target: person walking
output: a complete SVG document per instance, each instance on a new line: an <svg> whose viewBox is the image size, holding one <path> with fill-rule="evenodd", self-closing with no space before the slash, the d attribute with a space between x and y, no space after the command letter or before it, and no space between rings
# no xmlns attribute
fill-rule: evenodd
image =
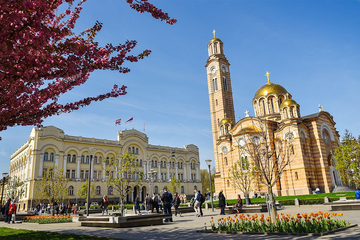
<svg viewBox="0 0 360 240"><path fill-rule="evenodd" d="M219 199L219 207L221 207L221 210L220 215L225 215L225 200L226 200L224 195L223 194L223 190L221 189L218 197Z"/></svg>
<svg viewBox="0 0 360 240"><path fill-rule="evenodd" d="M159 211L163 212L162 202L161 197L159 192L157 196L158 202L158 204L159 212L161 212Z"/></svg>
<svg viewBox="0 0 360 240"><path fill-rule="evenodd" d="M5 206L5 211L4 209L5 213L5 223L9 223L9 210L11 203L11 198L9 198L6 203Z"/></svg>
<svg viewBox="0 0 360 240"><path fill-rule="evenodd" d="M195 195L194 200L195 200L194 205L194 209L196 213L196 217L200 217L201 215L199 207L200 207L201 203L199 200L199 192L196 188L194 191Z"/></svg>
<svg viewBox="0 0 360 240"><path fill-rule="evenodd" d="M9 204L8 217L8 223L12 222L14 225L16 218L16 206L15 202L11 202L10 206Z"/></svg>
<svg viewBox="0 0 360 240"><path fill-rule="evenodd" d="M172 195L170 192L168 192L166 188L164 188L164 192L161 199L164 205L164 213L166 214L170 214L171 216L170 218L165 219L165 222L173 222L172 217L171 207Z"/></svg>
<svg viewBox="0 0 360 240"><path fill-rule="evenodd" d="M177 192L175 192L174 195L173 203L175 211L175 218L179 212L179 216L181 217L181 214L178 209L181 201L180 202L180 198Z"/></svg>
<svg viewBox="0 0 360 240"><path fill-rule="evenodd" d="M141 214L140 213L140 204L139 206L140 202L139 195L137 195L134 202L135 206L135 214ZM138 209L138 213L137 212Z"/></svg>
<svg viewBox="0 0 360 240"><path fill-rule="evenodd" d="M104 195L103 199L102 197L101 207L102 211L102 215L104 215L105 211L107 216L108 214L108 199L107 195Z"/></svg>
<svg viewBox="0 0 360 240"><path fill-rule="evenodd" d="M145 209L147 213L151 213L151 199L149 194L147 192L145 200Z"/></svg>

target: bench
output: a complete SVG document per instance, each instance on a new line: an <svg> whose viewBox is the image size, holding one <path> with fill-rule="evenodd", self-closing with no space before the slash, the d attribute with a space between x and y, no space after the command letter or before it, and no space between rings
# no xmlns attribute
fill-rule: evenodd
<svg viewBox="0 0 360 240"><path fill-rule="evenodd" d="M83 218L79 218L78 221L81 222L81 226L86 227L99 227L118 228L137 227L142 226L146 226L159 225L164 223L163 219L172 218L172 214L146 214L148 215L131 216L123 217L93 218L90 220L86 220Z"/></svg>
<svg viewBox="0 0 360 240"><path fill-rule="evenodd" d="M331 211L347 211L356 210L360 210L360 200L355 199L353 200L346 200L346 197L342 197L337 201L331 202L327 202L322 205L329 205L331 209Z"/></svg>

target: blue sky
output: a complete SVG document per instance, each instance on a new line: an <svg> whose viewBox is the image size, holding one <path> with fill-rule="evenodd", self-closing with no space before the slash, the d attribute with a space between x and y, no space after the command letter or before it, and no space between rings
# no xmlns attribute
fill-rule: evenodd
<svg viewBox="0 0 360 240"><path fill-rule="evenodd" d="M71 113L45 119L44 126L53 125L64 130L69 135L115 140L118 130L134 128L143 131L144 122L150 144L180 147L189 144L196 144L200 150L201 169L206 167L205 159L213 159L213 152L207 82L205 66L207 58L207 43L212 37L212 31L216 29L216 36L223 41L225 54L231 65L230 69L235 108L236 120L243 118L247 109L254 115L251 102L257 89L266 83L265 73L269 70L271 82L283 85L300 106L302 116L318 112L318 104L333 115L337 129L341 136L347 128L356 136L360 135L360 112L357 104L360 90L360 1L354 0L301 1L283 0L254 1L230 0L217 1L207 0L159 0L151 2L179 21L172 26L154 19L148 14L140 14L129 8L124 0L89 0L83 6L83 11L77 25L79 31L92 26L96 20L104 23L104 27L97 37L97 41L104 45L109 42L116 44L132 39L137 40L138 44L132 53L137 54L146 49L152 49L151 55L138 63L126 64L132 70L128 74L106 71L94 72L86 84L60 97L63 102L74 101L87 96L93 96L111 90L113 84L126 85L128 94L115 99L109 99ZM13 127L1 133L0 150L1 162L0 173L9 171L10 155L28 139L32 126L27 127ZM117 118L124 120L121 126L114 126ZM129 117L134 117L133 123L124 124Z"/></svg>

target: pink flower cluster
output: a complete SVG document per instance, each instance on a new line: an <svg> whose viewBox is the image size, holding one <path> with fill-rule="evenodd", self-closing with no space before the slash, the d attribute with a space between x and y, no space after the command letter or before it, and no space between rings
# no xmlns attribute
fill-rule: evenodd
<svg viewBox="0 0 360 240"><path fill-rule="evenodd" d="M89 97L72 103L62 104L57 102L61 95L86 82L91 72L98 70L110 70L125 73L131 71L126 67L122 66L125 61L135 62L149 55L151 51L146 50L137 55L130 55L131 50L136 46L136 41L131 41L115 46L110 43L105 46L99 46L94 39L102 27L102 23L96 22L93 27L85 30L78 35L73 32L77 20L80 16L83 0L28 0L16 1L4 0L0 5L0 102L1 106L0 115L0 132L15 125L40 125L44 118L54 115L75 110L88 105L92 102L126 94L126 86L118 87L116 84L110 92L93 97ZM144 0L134 3L130 0L126 0L130 6L140 12L150 12L154 18L165 20L172 25L176 21L170 19L167 14L158 9ZM58 7L65 4L69 7L62 13L57 15Z"/></svg>

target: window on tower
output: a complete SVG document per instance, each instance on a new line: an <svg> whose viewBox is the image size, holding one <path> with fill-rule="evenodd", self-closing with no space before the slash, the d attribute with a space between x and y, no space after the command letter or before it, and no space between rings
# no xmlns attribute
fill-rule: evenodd
<svg viewBox="0 0 360 240"><path fill-rule="evenodd" d="M218 100L216 98L216 102L215 100L216 103L216 106L218 106Z"/></svg>
<svg viewBox="0 0 360 240"><path fill-rule="evenodd" d="M213 84L213 92L217 92L218 91L217 82L217 78L213 78L212 82Z"/></svg>
<svg viewBox="0 0 360 240"><path fill-rule="evenodd" d="M227 81L226 77L223 77L223 83L224 91L228 91L228 88Z"/></svg>

